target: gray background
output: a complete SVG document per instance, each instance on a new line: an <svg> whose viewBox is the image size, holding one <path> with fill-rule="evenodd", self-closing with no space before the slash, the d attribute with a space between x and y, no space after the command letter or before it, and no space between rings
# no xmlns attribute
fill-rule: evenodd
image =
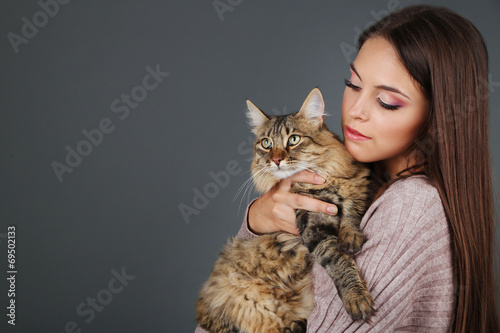
<svg viewBox="0 0 500 333"><path fill-rule="evenodd" d="M60 5L53 17L39 13L43 8L35 1L1 1L0 30L4 36L0 44L0 150L2 154L0 169L0 331L28 332L191 332L194 328L194 305L200 286L207 277L222 245L239 229L247 203L256 193L235 194L249 177L250 135L245 122L244 102L247 97L269 113L295 112L311 89L319 86L326 100L329 127L340 134L340 110L344 79L354 55L342 51L341 46L354 47L358 32L377 17L397 8L423 1L397 0L343 2L286 0L264 1L219 0L227 10L218 14L213 1L73 1ZM500 76L500 3L496 0L424 2L448 6L473 21L482 32L488 44L491 62L491 135L493 163L497 179L500 174L499 134ZM15 225L17 245L16 326L7 325L7 228ZM66 164L67 146L76 149L79 144L87 156L59 181L51 163ZM113 127L89 153L82 131L96 129L106 117ZM22 36L23 20L38 22L38 31L15 49L9 40L9 32ZM141 88L148 66L170 74L149 92ZM140 100L125 119L123 111L113 113L112 102L132 93ZM197 211L185 218L180 211L183 204ZM122 285L113 272L129 276ZM199 191L210 194L205 201L195 194ZM92 310L92 299L105 304Z"/></svg>

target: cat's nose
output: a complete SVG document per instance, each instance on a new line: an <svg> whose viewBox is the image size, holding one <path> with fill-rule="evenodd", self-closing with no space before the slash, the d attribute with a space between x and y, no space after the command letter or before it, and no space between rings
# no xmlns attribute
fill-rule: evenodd
<svg viewBox="0 0 500 333"><path fill-rule="evenodd" d="M282 161L282 158L273 158L272 161L278 166L279 166L281 161Z"/></svg>

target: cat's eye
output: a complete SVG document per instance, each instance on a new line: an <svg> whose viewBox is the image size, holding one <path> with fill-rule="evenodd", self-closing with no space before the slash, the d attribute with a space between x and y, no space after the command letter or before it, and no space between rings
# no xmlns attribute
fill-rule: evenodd
<svg viewBox="0 0 500 333"><path fill-rule="evenodd" d="M291 135L293 136L290 136L288 140L288 144L289 146L293 146L299 143L300 139L300 136L296 135Z"/></svg>
<svg viewBox="0 0 500 333"><path fill-rule="evenodd" d="M272 141L269 139L266 138L261 141L261 143L262 147L266 149L270 149L272 146Z"/></svg>

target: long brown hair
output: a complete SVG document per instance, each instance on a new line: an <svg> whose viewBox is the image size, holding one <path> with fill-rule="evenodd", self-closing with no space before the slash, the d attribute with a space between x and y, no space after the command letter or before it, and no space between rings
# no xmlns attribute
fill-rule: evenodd
<svg viewBox="0 0 500 333"><path fill-rule="evenodd" d="M368 38L383 37L392 44L410 75L419 85L428 102L429 116L426 124L409 150L419 168L412 168L426 175L439 191L450 228L457 289L455 320L452 329L457 332L500 332L495 296L493 260L494 214L488 128L488 55L484 41L480 33L470 21L445 8L421 5L404 8L387 16L361 34L358 44L359 49ZM404 174L417 173L410 168Z"/></svg>

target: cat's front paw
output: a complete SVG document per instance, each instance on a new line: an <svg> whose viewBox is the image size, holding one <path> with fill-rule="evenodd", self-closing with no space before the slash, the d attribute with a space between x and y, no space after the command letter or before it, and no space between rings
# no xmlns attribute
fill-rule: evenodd
<svg viewBox="0 0 500 333"><path fill-rule="evenodd" d="M353 319L353 320L357 320L362 319L369 322L369 318L375 313L373 297L371 295L366 289L360 290L357 288L349 291L344 295L343 300L344 306Z"/></svg>
<svg viewBox="0 0 500 333"><path fill-rule="evenodd" d="M307 328L307 322L304 318L303 320L297 320L292 322L290 326L285 328L283 332L286 333L305 333Z"/></svg>
<svg viewBox="0 0 500 333"><path fill-rule="evenodd" d="M364 242L364 237L363 233L359 230L351 227L341 227L339 231L338 238L338 244L342 250L348 253L354 253L358 252L361 248Z"/></svg>

